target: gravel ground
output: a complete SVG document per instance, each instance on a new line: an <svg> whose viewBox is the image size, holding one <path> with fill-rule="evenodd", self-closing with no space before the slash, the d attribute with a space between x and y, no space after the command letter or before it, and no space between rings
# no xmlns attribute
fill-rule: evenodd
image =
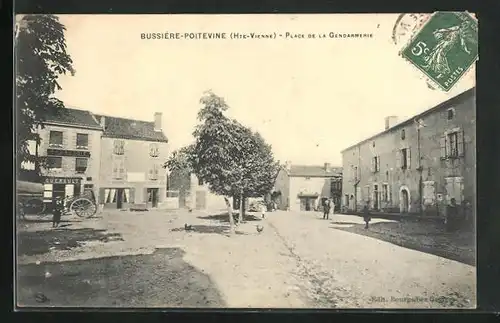
<svg viewBox="0 0 500 323"><path fill-rule="evenodd" d="M20 304L32 306L176 306L308 308L312 307L341 308L363 307L368 308L407 307L440 308L475 307L475 268L461 263L397 246L380 240L333 228L328 222L342 220L348 228L348 222L360 221L359 217L337 216L330 221L320 220L316 213L270 212L265 220L249 217L247 222L238 227L237 234L231 237L227 235L227 223L202 212L103 212L97 218L85 220L66 218L67 227L52 231L48 222L27 222L19 226L18 265L18 300ZM38 303L35 294L42 293L51 301ZM193 231L184 231L185 222L193 226ZM256 232L256 224L264 225L263 233Z"/></svg>
<svg viewBox="0 0 500 323"><path fill-rule="evenodd" d="M296 268L304 276L305 287L320 306L328 307L333 306L343 308L476 308L476 272L475 267L430 254L408 249L383 241L333 228L331 222L344 222L343 228L363 223L359 217L342 215L334 215L329 221L323 220L315 213L302 214L278 212L269 217L270 224L278 231L280 237L299 261L301 265ZM385 221L374 219L374 223Z"/></svg>

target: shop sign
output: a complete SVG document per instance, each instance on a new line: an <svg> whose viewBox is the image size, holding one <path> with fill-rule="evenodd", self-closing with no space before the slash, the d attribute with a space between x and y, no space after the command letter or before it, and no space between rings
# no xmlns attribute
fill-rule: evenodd
<svg viewBox="0 0 500 323"><path fill-rule="evenodd" d="M52 156L72 157L87 157L87 159L91 155L89 151L73 150L53 149L47 149L47 155Z"/></svg>
<svg viewBox="0 0 500 323"><path fill-rule="evenodd" d="M77 185L81 184L82 179L81 178L73 177L46 177L44 180L44 184L77 184Z"/></svg>

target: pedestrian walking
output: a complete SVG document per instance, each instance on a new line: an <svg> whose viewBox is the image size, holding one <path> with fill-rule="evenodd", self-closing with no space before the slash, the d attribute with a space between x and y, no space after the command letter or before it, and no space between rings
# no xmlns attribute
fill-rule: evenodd
<svg viewBox="0 0 500 323"><path fill-rule="evenodd" d="M53 210L53 212L52 227L55 228L59 226L61 220L62 214L64 210L65 206L64 205L64 201L61 197L57 197L55 200Z"/></svg>
<svg viewBox="0 0 500 323"><path fill-rule="evenodd" d="M329 219L329 215L331 207L331 203L329 199L328 199L324 202L323 209L324 213L323 215L323 219Z"/></svg>
<svg viewBox="0 0 500 323"><path fill-rule="evenodd" d="M364 207L363 210L363 217L365 224L365 229L368 229L369 227L369 223L371 220L371 216L370 211L368 206L368 202L367 202Z"/></svg>

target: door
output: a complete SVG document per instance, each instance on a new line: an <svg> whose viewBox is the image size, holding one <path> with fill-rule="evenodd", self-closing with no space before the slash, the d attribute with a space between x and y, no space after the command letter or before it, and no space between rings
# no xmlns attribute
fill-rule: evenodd
<svg viewBox="0 0 500 323"><path fill-rule="evenodd" d="M306 198L305 201L305 209L306 211L310 211L311 209L311 200L310 198Z"/></svg>
<svg viewBox="0 0 500 323"><path fill-rule="evenodd" d="M404 188L401 192L401 199L402 197L401 204L401 212L404 213L408 213L409 207L409 198L408 191L405 189Z"/></svg>
<svg viewBox="0 0 500 323"><path fill-rule="evenodd" d="M154 208L158 207L159 195L158 197L159 189L157 188L149 188L147 189L148 197L148 203L151 203L151 206Z"/></svg>
<svg viewBox="0 0 500 323"><path fill-rule="evenodd" d="M373 198L374 202L373 208L376 210L380 209L379 208L379 196L378 185L374 185L374 190L373 194L374 194Z"/></svg>
<svg viewBox="0 0 500 323"><path fill-rule="evenodd" d="M123 201L124 189L120 188L119 187L116 191L116 205L118 209L122 209L123 207Z"/></svg>
<svg viewBox="0 0 500 323"><path fill-rule="evenodd" d="M60 197L64 199L66 195L66 185L64 184L53 184L52 201L52 203L54 203L56 198Z"/></svg>

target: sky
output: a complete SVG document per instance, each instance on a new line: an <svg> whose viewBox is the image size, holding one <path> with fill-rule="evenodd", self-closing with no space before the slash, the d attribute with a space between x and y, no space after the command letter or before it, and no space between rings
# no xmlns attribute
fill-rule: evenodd
<svg viewBox="0 0 500 323"><path fill-rule="evenodd" d="M474 69L447 93L429 88L423 74L398 54L404 44L403 39L395 45L391 37L398 14L338 14L334 15L60 15L60 20L66 27L67 49L73 60L76 71L74 76L62 76L59 81L62 90L55 94L68 106L104 114L152 121L155 112L163 112L163 128L173 150L191 143L201 96L207 89L225 98L230 107L226 114L261 134L272 147L276 159L282 162L289 161L295 164L324 164L341 165L341 150L376 133L384 130L384 117L391 115L400 116L401 121L432 107L474 86ZM141 33L166 33L226 32L228 39L154 39L141 39ZM229 39L230 32L251 33L291 33L304 34L305 38L285 39ZM311 33L372 33L373 38L306 38Z"/></svg>

